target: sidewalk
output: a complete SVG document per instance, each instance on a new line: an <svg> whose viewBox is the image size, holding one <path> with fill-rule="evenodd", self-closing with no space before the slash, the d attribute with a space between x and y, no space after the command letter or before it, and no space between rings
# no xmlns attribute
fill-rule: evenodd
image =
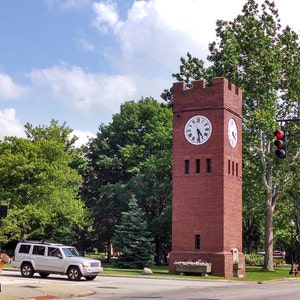
<svg viewBox="0 0 300 300"><path fill-rule="evenodd" d="M6 280L0 276L1 289L0 296L0 300L18 300L23 299L30 300L63 299L88 296L93 295L93 291L81 285L71 284L73 285L67 285L63 282L51 282L31 281L29 280L28 282L20 281L19 282Z"/></svg>

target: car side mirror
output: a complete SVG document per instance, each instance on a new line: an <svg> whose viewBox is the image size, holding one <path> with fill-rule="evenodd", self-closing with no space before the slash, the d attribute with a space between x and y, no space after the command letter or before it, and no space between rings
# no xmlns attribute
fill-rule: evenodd
<svg viewBox="0 0 300 300"><path fill-rule="evenodd" d="M55 257L59 257L58 258L62 259L62 255L59 253L55 255L57 256Z"/></svg>

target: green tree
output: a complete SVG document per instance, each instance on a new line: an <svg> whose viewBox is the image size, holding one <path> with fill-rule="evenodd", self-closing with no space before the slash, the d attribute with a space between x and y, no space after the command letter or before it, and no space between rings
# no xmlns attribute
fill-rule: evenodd
<svg viewBox="0 0 300 300"><path fill-rule="evenodd" d="M273 245L274 241L273 220L276 205L287 183L293 179L295 174L292 170L299 162L298 158L299 150L289 139L289 157L283 161L279 161L275 156L272 150L271 144L274 140L273 133L279 127L275 120L289 116L296 117L295 113L298 106L296 95L299 91L299 86L293 82L299 82L300 69L299 64L299 44L298 35L288 27L282 30L278 14L273 2L266 1L261 5L262 10L258 10L258 4L253 0L248 0L243 9L243 15L239 15L233 22L217 21L217 33L220 42L210 44L211 55L208 60L213 63L209 73L219 76L224 76L244 90L244 103L243 107L244 127L244 153L245 161L249 160L245 167L251 163L251 169L256 164L256 172L252 173L254 178L257 173L261 175L262 188L265 194L265 256L264 269L273 270ZM289 125L291 131L296 125Z"/></svg>
<svg viewBox="0 0 300 300"><path fill-rule="evenodd" d="M71 130L64 125L59 127L56 121L52 121L50 126L41 126L35 128L28 124L25 125L27 138L7 137L0 145L0 196L2 203L8 205L8 216L2 222L0 237L2 243L28 238L46 240L58 240L62 242L73 242L76 232L86 221L86 211L82 202L78 197L78 188L82 180L77 171L70 167L73 160L71 148L72 143L67 139Z"/></svg>
<svg viewBox="0 0 300 300"><path fill-rule="evenodd" d="M115 249L122 253L116 262L118 267L129 268L142 268L151 266L154 262L154 244L149 231L147 231L147 223L144 212L139 207L136 199L133 195L128 202L128 211L122 213L121 223L116 227L113 238L113 244Z"/></svg>
<svg viewBox="0 0 300 300"><path fill-rule="evenodd" d="M279 126L277 119L283 119L287 117L298 117L299 105L298 101L300 73L299 36L289 27L281 28L278 12L273 2L265 0L260 11L257 3L253 0L248 0L244 6L241 14L232 21L217 20L217 40L209 45L210 54L207 58L211 64L204 72L200 63L198 74L210 83L213 77L225 77L243 90L243 142L244 172L247 176L244 181L244 195L248 196L255 190L256 199L252 196L249 200L263 205L265 214L264 235L265 256L264 269L273 271L273 245L274 241L273 220L277 202L295 176L296 167L299 163L299 131L296 123L283 124L288 135L292 135L294 139L288 139L289 146L287 159L278 160L273 153L272 146L274 139L273 133ZM194 63L189 67L190 58L183 63L188 64L182 69L194 71ZM196 75L189 74L189 78L201 79ZM186 70L182 78L186 80ZM172 74L176 79L179 74ZM248 202L248 197L243 199ZM254 187L250 183L255 183Z"/></svg>
<svg viewBox="0 0 300 300"><path fill-rule="evenodd" d="M136 195L138 203L145 213L148 224L156 243L156 258L159 259L166 242L170 240L170 231L163 231L157 227L163 218L167 224L171 224L170 214L171 198L171 180L172 176L171 165L172 119L172 112L166 104L162 104L151 98L146 98L136 102L130 101L121 105L120 113L114 115L112 123L108 125L101 125L95 139L91 142L87 153L88 163L87 171L84 175L85 181L82 188L83 197L94 214L94 228L99 240L105 242L105 246L109 248L116 225L120 223L122 211L127 211L128 202L132 193Z"/></svg>

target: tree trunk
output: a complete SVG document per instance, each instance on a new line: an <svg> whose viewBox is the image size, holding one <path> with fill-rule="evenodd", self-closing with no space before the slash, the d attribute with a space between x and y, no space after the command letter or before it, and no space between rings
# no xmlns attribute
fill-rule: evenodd
<svg viewBox="0 0 300 300"><path fill-rule="evenodd" d="M273 222L274 208L275 208L272 202L272 194L268 193L267 195L265 211L265 256L263 269L266 270L270 271L274 271L273 256Z"/></svg>
<svg viewBox="0 0 300 300"><path fill-rule="evenodd" d="M112 254L113 248L111 241L109 241L107 245L108 245L107 250L107 263L110 263L111 261Z"/></svg>

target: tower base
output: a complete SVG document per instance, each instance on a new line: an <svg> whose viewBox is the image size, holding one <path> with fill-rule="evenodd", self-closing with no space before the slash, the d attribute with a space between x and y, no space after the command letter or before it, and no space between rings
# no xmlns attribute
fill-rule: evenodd
<svg viewBox="0 0 300 300"><path fill-rule="evenodd" d="M209 252L193 252L187 251L183 252L177 251L172 251L169 255L169 274L177 274L175 262L181 262L196 261L201 260L212 264L211 275L217 276L228 277L233 277L244 278L246 274L245 271L245 258L243 253L237 253L237 249L233 248L230 252L219 252L215 253Z"/></svg>

